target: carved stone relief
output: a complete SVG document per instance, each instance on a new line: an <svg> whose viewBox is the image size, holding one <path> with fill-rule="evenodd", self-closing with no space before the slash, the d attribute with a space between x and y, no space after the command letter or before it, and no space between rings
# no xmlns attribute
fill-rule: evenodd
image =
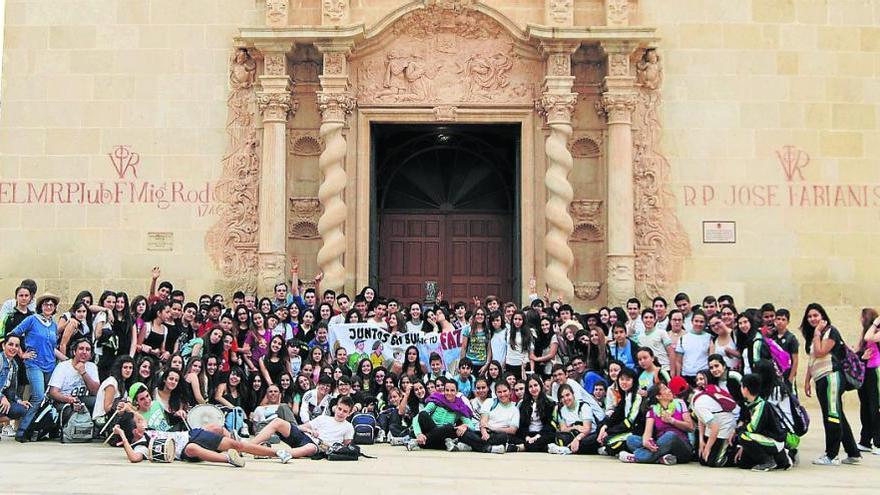
<svg viewBox="0 0 880 495"><path fill-rule="evenodd" d="M614 77L625 76L629 76L629 60L627 54L617 53L611 53L608 58L608 75Z"/></svg>
<svg viewBox="0 0 880 495"><path fill-rule="evenodd" d="M665 292L679 277L684 259L690 255L690 244L687 235L676 214L675 198L670 188L670 164L659 147L661 132L659 111L662 101L659 85L654 88L643 84L638 91L633 116L633 157L635 197L635 272L636 288L640 297L652 297ZM647 78L660 84L663 78ZM659 57L653 62L644 60L648 63L659 64ZM654 74L663 73L658 65Z"/></svg>
<svg viewBox="0 0 880 495"><path fill-rule="evenodd" d="M265 75L286 75L286 56L282 53L269 53L265 55L264 62L264 71Z"/></svg>
<svg viewBox="0 0 880 495"><path fill-rule="evenodd" d="M581 300L594 300L599 296L603 282L576 282L574 285L575 296Z"/></svg>
<svg viewBox="0 0 880 495"><path fill-rule="evenodd" d="M294 239L307 240L320 239L320 234L317 226L322 209L318 197L301 197L299 198L289 198L288 225L288 237Z"/></svg>
<svg viewBox="0 0 880 495"><path fill-rule="evenodd" d="M266 0L266 22L269 27L281 27L287 25L289 2L288 0Z"/></svg>
<svg viewBox="0 0 880 495"><path fill-rule="evenodd" d="M299 156L318 156L324 150L324 140L320 136L318 131L304 130L290 130L288 133L288 153Z"/></svg>
<svg viewBox="0 0 880 495"><path fill-rule="evenodd" d="M230 92L227 102L227 120L226 124L227 142L226 152L222 160L222 173L216 184L216 193L218 220L209 230L206 237L207 250L226 281L227 289L236 290L255 291L259 261L257 253L259 224L258 216L260 159L259 143L255 126L256 100L254 86L256 61L244 48L235 51L230 64Z"/></svg>
<svg viewBox="0 0 880 495"><path fill-rule="evenodd" d="M643 86L646 90L659 90L662 85L663 79L663 71L658 54L655 49L647 49L644 53L641 59L636 65L636 72L637 82Z"/></svg>
<svg viewBox="0 0 880 495"><path fill-rule="evenodd" d="M464 102L481 103L530 104L534 98L533 84L539 79L541 67L536 54L534 59L524 57L510 34L493 19L464 5L452 9L433 3L425 8L413 11L398 20L374 46L382 48L362 50L363 55L356 53L351 60L352 72L356 77L358 105L393 103L410 104L414 103L451 104Z"/></svg>
<svg viewBox="0 0 880 495"><path fill-rule="evenodd" d="M565 53L556 53L549 56L548 61L550 66L549 70L549 74L553 76L571 76L571 57Z"/></svg>
<svg viewBox="0 0 880 495"><path fill-rule="evenodd" d="M349 7L348 0L323 0L322 3L323 8L322 10L324 18L332 23L341 21L345 18Z"/></svg>
<svg viewBox="0 0 880 495"><path fill-rule="evenodd" d="M548 0L547 9L548 17L552 24L566 26L571 25L573 18L573 0Z"/></svg>
<svg viewBox="0 0 880 495"><path fill-rule="evenodd" d="M628 0L605 0L606 25L611 26L626 26L629 22L629 5Z"/></svg>
<svg viewBox="0 0 880 495"><path fill-rule="evenodd" d="M455 106L445 105L434 107L435 120L438 121L452 122L456 121L456 115L457 109Z"/></svg>
<svg viewBox="0 0 880 495"><path fill-rule="evenodd" d="M569 211L574 222L574 228L570 240L573 242L602 242L605 238L603 201L594 199L572 200L569 206Z"/></svg>
<svg viewBox="0 0 880 495"><path fill-rule="evenodd" d="M574 158L593 158L601 156L603 139L602 133L598 131L591 132L575 132L569 144L569 148Z"/></svg>
<svg viewBox="0 0 880 495"><path fill-rule="evenodd" d="M329 52L324 54L324 74L329 75L340 75L344 73L346 60L345 59L345 54L340 52Z"/></svg>

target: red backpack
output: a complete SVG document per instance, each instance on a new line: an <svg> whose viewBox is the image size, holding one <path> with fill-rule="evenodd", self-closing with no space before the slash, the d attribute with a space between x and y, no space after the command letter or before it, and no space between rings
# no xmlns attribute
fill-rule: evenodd
<svg viewBox="0 0 880 495"><path fill-rule="evenodd" d="M738 406L736 401L729 392L715 385L706 385L704 390L698 393L694 398L695 402L701 395L708 395L719 404L723 412L733 412Z"/></svg>

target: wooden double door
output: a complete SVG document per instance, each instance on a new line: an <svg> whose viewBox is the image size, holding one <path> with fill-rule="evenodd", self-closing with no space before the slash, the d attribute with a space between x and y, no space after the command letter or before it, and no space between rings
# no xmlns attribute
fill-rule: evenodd
<svg viewBox="0 0 880 495"><path fill-rule="evenodd" d="M511 214L489 213L436 212L400 213L382 212L379 216L379 290L381 295L397 298L403 304L426 299L426 282L436 282L444 298L453 303L460 300L470 301L473 296L497 295L503 301L511 300L513 285Z"/></svg>

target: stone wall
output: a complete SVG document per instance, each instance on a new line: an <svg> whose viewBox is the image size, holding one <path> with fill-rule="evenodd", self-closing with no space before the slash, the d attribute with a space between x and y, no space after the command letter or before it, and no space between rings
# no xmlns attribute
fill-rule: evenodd
<svg viewBox="0 0 880 495"><path fill-rule="evenodd" d="M792 309L793 318L800 319L805 304L820 301L847 333L854 337L860 307L877 305L880 293L874 247L880 239L880 169L877 164L880 51L880 4L861 0L772 0L725 2L694 0L642 0L637 21L658 27L664 72L663 147L671 163L678 215L691 240L692 256L687 261L679 287L697 296L726 290L747 306L773 301ZM703 244L702 221L736 221L736 244Z"/></svg>
<svg viewBox="0 0 880 495"><path fill-rule="evenodd" d="M149 0L7 0L0 128L0 294L5 300L22 277L36 277L41 287L69 296L84 287L96 291L109 286L140 294L146 291L151 266L158 265L184 289L192 292L213 291L219 276L205 249L205 233L215 221L210 198L226 144L225 125L231 43L240 26L262 22L254 0Z"/></svg>

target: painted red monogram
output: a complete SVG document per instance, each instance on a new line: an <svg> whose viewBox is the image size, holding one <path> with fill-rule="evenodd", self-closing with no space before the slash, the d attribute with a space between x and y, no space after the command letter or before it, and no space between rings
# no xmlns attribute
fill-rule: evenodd
<svg viewBox="0 0 880 495"><path fill-rule="evenodd" d="M807 152L792 145L786 145L781 149L775 152L788 182L792 182L796 175L801 182L805 180L802 170L810 163L810 157Z"/></svg>
<svg viewBox="0 0 880 495"><path fill-rule="evenodd" d="M140 155L132 151L128 145L117 145L108 155L114 168L118 175L119 179L125 179L130 170L134 178L137 178L137 167L140 162Z"/></svg>

